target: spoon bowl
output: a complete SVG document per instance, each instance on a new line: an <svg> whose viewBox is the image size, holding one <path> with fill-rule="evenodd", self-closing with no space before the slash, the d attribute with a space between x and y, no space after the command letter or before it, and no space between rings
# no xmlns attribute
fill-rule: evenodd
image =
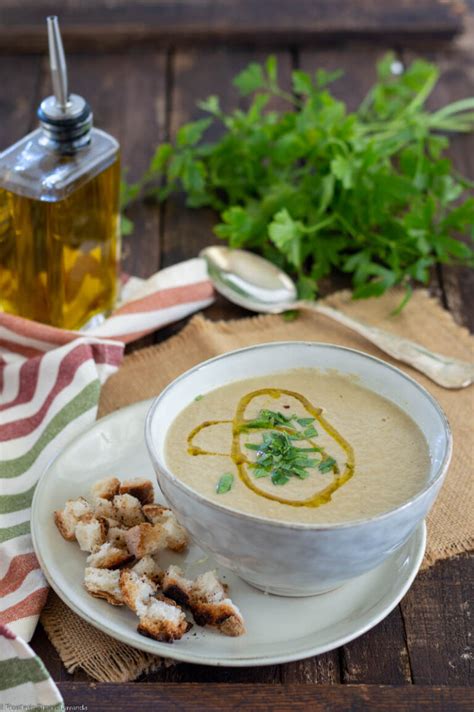
<svg viewBox="0 0 474 712"><path fill-rule="evenodd" d="M211 246L202 250L200 256L206 260L209 277L217 291L231 301L251 311L273 313L280 313L286 309L291 309L297 298L297 289L292 279L284 272L264 258L247 251L220 246Z"/></svg>

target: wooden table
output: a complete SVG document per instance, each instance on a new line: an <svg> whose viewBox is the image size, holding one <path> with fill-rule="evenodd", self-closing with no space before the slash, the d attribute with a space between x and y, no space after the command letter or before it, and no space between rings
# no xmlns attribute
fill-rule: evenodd
<svg viewBox="0 0 474 712"><path fill-rule="evenodd" d="M433 101L439 104L474 94L474 36L471 17L465 18L466 32L461 32L460 3L442 3L432 0L385 2L370 0L303 0L260 3L249 0L221 3L208 0L173 2L67 2L62 2L62 22L69 64L71 90L87 97L93 108L96 124L119 138L130 179L141 174L156 144L175 135L181 123L199 116L195 101L212 93L220 94L224 107L232 107L238 99L231 78L249 62L264 58L270 49L277 54L281 76L287 84L291 68L344 68L345 76L335 85L338 95L354 108L372 84L376 59L390 48L403 63L417 55L436 61L443 73ZM401 604L372 631L338 650L299 662L262 668L232 669L179 664L128 684L94 683L80 672L69 676L40 626L31 643L59 685L67 705L84 705L76 709L101 710L140 709L151 705L160 710L248 709L271 710L473 710L474 698L469 682L472 657L470 622L474 573L471 559L464 557L439 563L419 576ZM42 18L55 8L46 0L19 3L3 0L0 12L0 45L4 54L0 58L1 105L0 148L6 147L36 125L35 110L41 98L50 93ZM158 269L195 255L200 248L215 241L211 230L215 217L208 211L187 211L179 199L163 205L137 205L129 212L137 227L134 235L124 240L124 269L145 278ZM465 269L443 267L434 272L431 289L458 321L474 330L474 313L469 308L474 291L474 276ZM474 139L473 135L452 139L452 152L459 170L474 179ZM240 317L245 312L220 300L205 313L210 318ZM141 347L168 337L183 326L180 322L139 343ZM326 293L342 283L336 279L323 285Z"/></svg>

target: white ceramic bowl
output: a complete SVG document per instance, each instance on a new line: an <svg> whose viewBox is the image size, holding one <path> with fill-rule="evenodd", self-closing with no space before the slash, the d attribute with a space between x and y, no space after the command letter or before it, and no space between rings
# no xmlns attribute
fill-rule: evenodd
<svg viewBox="0 0 474 712"><path fill-rule="evenodd" d="M260 345L228 353L194 367L173 381L154 401L146 419L146 442L161 489L178 517L201 547L214 555L220 564L227 567L255 586L274 594L296 596L311 595L330 590L378 565L407 540L430 509L440 489L451 458L452 438L446 417L435 399L415 381L387 363L358 351L332 345L309 342L280 342ZM297 367L329 368L358 376L361 384L398 405L416 421L430 446L431 466L428 481L412 499L392 510L368 519L339 524L297 524L265 519L237 511L208 500L175 477L166 464L164 453L167 432L175 416L197 396L236 380L269 374Z"/></svg>

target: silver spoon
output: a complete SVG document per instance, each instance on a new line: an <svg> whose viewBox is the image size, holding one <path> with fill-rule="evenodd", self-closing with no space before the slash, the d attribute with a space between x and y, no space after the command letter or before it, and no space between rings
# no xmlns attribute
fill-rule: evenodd
<svg viewBox="0 0 474 712"><path fill-rule="evenodd" d="M334 308L315 302L297 299L297 291L294 283L287 274L265 259L255 254L241 250L235 250L222 246L211 246L201 251L200 256L206 260L209 277L217 291L231 301L252 311L277 314L292 309L304 309L320 313L340 323L362 336L392 357L408 364L423 373L436 383L446 388L461 388L470 385L474 379L474 365L432 352L419 344L359 321Z"/></svg>

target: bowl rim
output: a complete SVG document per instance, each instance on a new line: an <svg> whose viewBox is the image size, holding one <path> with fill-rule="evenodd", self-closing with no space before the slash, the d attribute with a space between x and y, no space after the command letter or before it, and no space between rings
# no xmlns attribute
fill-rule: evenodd
<svg viewBox="0 0 474 712"><path fill-rule="evenodd" d="M173 379L152 402L145 420L145 441L151 460L156 469L187 495L204 505L237 519L254 522L272 528L276 527L288 529L323 531L346 529L382 521L411 506L437 485L445 476L452 457L453 441L451 428L445 412L428 390L405 372L381 359L359 350L324 342L299 340L289 341L266 342L230 351L200 362ZM157 454L153 444L151 425L161 401L177 384L201 369L214 363L239 354L262 349L286 346L291 345L335 349L362 357L392 371L420 391L436 410L441 419L445 438L445 451L441 462L431 481L427 482L423 488L405 502L391 509L369 517L345 522L323 523L308 523L283 521L268 517L262 517L223 505L207 498L176 477Z"/></svg>

